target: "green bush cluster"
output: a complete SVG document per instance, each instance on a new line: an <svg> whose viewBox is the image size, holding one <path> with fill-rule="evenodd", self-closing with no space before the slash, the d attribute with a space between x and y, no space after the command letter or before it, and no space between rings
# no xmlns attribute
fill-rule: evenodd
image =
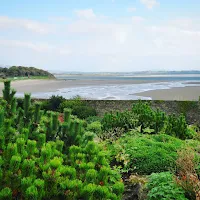
<svg viewBox="0 0 200 200"><path fill-rule="evenodd" d="M63 96L56 95L56 96L54 95L52 96L47 100L45 100L42 104L42 109L47 110L58 111L60 107L61 104L66 101L65 98L61 97Z"/></svg>
<svg viewBox="0 0 200 200"><path fill-rule="evenodd" d="M87 126L87 130L95 133L98 135L101 135L102 130L101 126L102 127L101 123L98 121L96 121L91 123Z"/></svg>
<svg viewBox="0 0 200 200"><path fill-rule="evenodd" d="M177 150L185 146L185 142L179 139L166 135L147 135L149 134L144 135L138 134L130 134L125 135L116 141L112 143L108 143L107 145L110 150L114 160L116 161L116 164L120 164L122 166L123 170L140 174L146 174L148 175L152 173L157 173L175 169L175 161L177 158Z"/></svg>
<svg viewBox="0 0 200 200"><path fill-rule="evenodd" d="M81 119L85 119L92 116L96 116L97 114L96 110L94 108L87 106L75 106L72 110L72 114L77 116L77 117Z"/></svg>
<svg viewBox="0 0 200 200"><path fill-rule="evenodd" d="M148 103L140 101L138 103L134 104L132 110L130 111L111 113L106 113L103 118L102 121L102 130L107 131L114 128L123 128L125 132L127 132L138 127L140 127L139 131L144 134L145 133L149 133L154 134L163 133L180 138L181 139L189 139L194 137L193 132L191 132L188 128L185 117L181 114L179 117L172 115L167 116L165 113L159 110L153 110Z"/></svg>
<svg viewBox="0 0 200 200"><path fill-rule="evenodd" d="M174 179L173 181L173 175L169 172L163 172L161 173L153 173L149 178L149 180L147 186L148 191L149 189L148 196L147 200L157 200L161 199L172 200L187 200L186 196L185 198L185 193L183 189L179 186L176 183Z"/></svg>
<svg viewBox="0 0 200 200"><path fill-rule="evenodd" d="M16 100L14 96L15 92L10 90L10 82L5 82L4 99L0 103L0 186L0 199L25 199L29 200L52 199L114 199L121 199L124 188L120 175L117 171L111 169L108 158L107 152L103 151L101 146L93 141L94 133L85 131L83 125L82 121L72 116L70 109L64 109L64 123L58 120L59 113L49 111L45 114L40 108L40 103L31 104L30 94L25 94L23 105L23 109L21 108L17 109Z"/></svg>
<svg viewBox="0 0 200 200"><path fill-rule="evenodd" d="M103 118L102 121L102 127L103 131L108 131L112 129L119 128L123 128L126 132L137 127L138 127L138 116L133 113L129 111L119 112L118 110L116 113L110 112L112 113L106 113Z"/></svg>
<svg viewBox="0 0 200 200"><path fill-rule="evenodd" d="M64 112L65 107L66 108L70 108L72 110L72 114L77 116L77 117L81 119L85 119L92 116L96 116L97 114L95 109L87 105L86 104L80 97L76 97L72 99L67 100L61 96L56 95L58 96L53 95L50 99L46 100L42 103L42 109L47 110L55 111L60 112Z"/></svg>

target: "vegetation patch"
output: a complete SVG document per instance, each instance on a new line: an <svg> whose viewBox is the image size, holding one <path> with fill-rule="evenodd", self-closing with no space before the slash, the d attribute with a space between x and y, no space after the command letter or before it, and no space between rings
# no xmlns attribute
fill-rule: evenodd
<svg viewBox="0 0 200 200"><path fill-rule="evenodd" d="M148 175L152 173L157 173L175 169L175 162L177 158L177 150L182 148L185 146L185 142L179 139L166 135L145 135L130 133L125 135L119 139L115 142L108 144L108 147L111 152L113 158L116 162L116 164L121 165L124 172L126 171L140 174L144 174Z"/></svg>
<svg viewBox="0 0 200 200"><path fill-rule="evenodd" d="M33 67L14 66L12 66L8 68L0 68L0 78L4 78L3 79L10 77L10 78L17 77L29 77L27 78L34 77L42 77L42 78L46 77L51 78L55 78L54 75L44 70Z"/></svg>
<svg viewBox="0 0 200 200"><path fill-rule="evenodd" d="M39 200L48 199L100 199L109 199L113 200L122 198L124 187L121 177L118 171L114 170L110 167L108 153L102 149L102 147L94 141L94 133L86 131L83 125L83 121L72 115L70 109L64 109L63 120L59 120L59 113L50 111L44 112L41 108L41 104L37 102L33 104L31 102L30 94L25 94L23 102L23 107L18 107L16 103L15 91L11 89L9 81L6 81L3 93L3 98L0 102L0 195L0 199L24 199L30 200L35 199Z"/></svg>

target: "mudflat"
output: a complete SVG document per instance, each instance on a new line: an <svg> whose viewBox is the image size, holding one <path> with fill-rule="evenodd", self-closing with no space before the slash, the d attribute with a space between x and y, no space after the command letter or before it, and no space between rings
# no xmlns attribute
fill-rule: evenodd
<svg viewBox="0 0 200 200"><path fill-rule="evenodd" d="M133 84L152 83L157 81L129 80L20 80L18 81L14 81L11 83L11 87L21 93L22 92L31 92L29 93L36 92L53 92L59 89L66 88L78 87L89 86L107 85L126 84ZM2 90L4 87L3 82L1 82L0 85L0 94L2 94Z"/></svg>
<svg viewBox="0 0 200 200"><path fill-rule="evenodd" d="M200 86L187 86L189 87L173 88L169 89L155 90L139 93L136 94L137 96L150 97L153 99L151 100L173 100L182 101L186 100L191 101L197 101L199 100L200 92Z"/></svg>
<svg viewBox="0 0 200 200"><path fill-rule="evenodd" d="M14 81L11 83L11 87L21 93L27 93L48 92L54 92L58 90L58 89L67 88L81 87L88 86L114 85L140 84L147 83L154 83L158 81L131 80L20 80L18 81ZM145 92L137 93L133 94L141 97L151 97L153 101L154 100L175 100L179 101L184 100L199 100L200 92L200 83L199 86L194 86L180 87L168 89L163 89L153 90ZM2 97L2 90L4 87L4 85L2 81L0 84L0 94Z"/></svg>

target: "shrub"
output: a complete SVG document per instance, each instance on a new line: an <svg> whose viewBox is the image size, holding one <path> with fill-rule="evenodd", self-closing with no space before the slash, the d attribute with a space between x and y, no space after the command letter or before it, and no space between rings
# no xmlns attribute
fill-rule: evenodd
<svg viewBox="0 0 200 200"><path fill-rule="evenodd" d="M136 172L139 174L148 174L162 172L170 170L175 168L175 161L177 157L177 150L184 146L185 143L183 141L167 135L150 135L132 134L130 133L125 135L116 141L112 143L108 143L108 147L110 150L114 160L123 167L123 170Z"/></svg>
<svg viewBox="0 0 200 200"><path fill-rule="evenodd" d="M147 189L149 190L148 195L148 200L157 200L161 199L172 200L187 200L187 199L184 194L184 190L179 186L177 185L173 179L173 175L169 172L163 172L161 173L157 173L159 174L154 173L149 177L149 181L147 185Z"/></svg>
<svg viewBox="0 0 200 200"><path fill-rule="evenodd" d="M3 200L11 200L12 198L12 190L10 188L6 187L0 191L0 199Z"/></svg>
<svg viewBox="0 0 200 200"><path fill-rule="evenodd" d="M167 118L164 112L163 112L159 110L154 111L150 106L149 103L144 102L140 101L138 103L134 104L132 108L132 112L138 115L138 125L141 126L141 133L143 133L143 131L145 128L149 128L154 130L153 133L159 133L163 129L166 122Z"/></svg>
<svg viewBox="0 0 200 200"><path fill-rule="evenodd" d="M36 103L32 105L29 93L24 96L23 109L18 110L14 109L16 105L14 94L15 92L10 90L10 82L6 82L6 86L4 92L4 100L10 100L1 103L5 106L0 108L0 183L1 187L0 192L0 199L38 199L36 200L48 199L121 199L123 191L123 184L119 173L111 168L109 164L108 153L102 150L101 146L94 142L94 133L84 131L81 120L71 116L71 109L64 109L63 119L60 123L58 119L59 114L51 111L45 113L40 110L40 104Z"/></svg>
<svg viewBox="0 0 200 200"><path fill-rule="evenodd" d="M85 106L75 106L72 110L72 114L77 116L77 117L81 119L85 119L91 116L96 116L97 114L95 109L91 107Z"/></svg>
<svg viewBox="0 0 200 200"><path fill-rule="evenodd" d="M108 130L101 132L102 133L98 135L99 138L103 140L115 141L125 133L124 129L119 127L115 127L117 128L112 128Z"/></svg>
<svg viewBox="0 0 200 200"><path fill-rule="evenodd" d="M77 106L86 106L85 102L83 101L79 98L76 98L72 99L66 100L60 104L59 109L60 112L63 112L65 108L69 108L72 109Z"/></svg>
<svg viewBox="0 0 200 200"><path fill-rule="evenodd" d="M178 157L176 161L177 171L177 176L176 180L178 184L179 185L185 190L186 196L189 199L194 200L199 198L200 196L200 183L198 166L199 164L199 155L195 153L195 151L190 148L186 148L188 149L185 149L178 151Z"/></svg>
<svg viewBox="0 0 200 200"><path fill-rule="evenodd" d="M97 121L100 122L101 122L102 118L98 116L91 116L87 118L86 119L87 123L89 124Z"/></svg>
<svg viewBox="0 0 200 200"><path fill-rule="evenodd" d="M137 127L138 125L138 116L129 111L120 112L118 111L115 113L106 113L103 118L102 121L102 127L103 131L107 131L111 129L119 128L123 128L126 132Z"/></svg>
<svg viewBox="0 0 200 200"><path fill-rule="evenodd" d="M149 134L157 134L162 133L176 137L177 137L183 140L187 139L191 139L197 135L192 129L188 128L185 117L182 114L178 117L174 116L176 115L171 115L167 116L163 111L157 110L156 111L151 108L149 104L141 101L137 102L139 103L134 104L132 110L130 111L119 112L113 113L106 113L103 118L102 121L102 127L103 131L106 131L110 129L117 128L122 128L127 132L131 130L139 127L138 131L144 134L148 133Z"/></svg>
<svg viewBox="0 0 200 200"><path fill-rule="evenodd" d="M174 115L170 115L168 118L167 124L165 132L166 134L174 136L184 140L185 139L191 139L193 136L192 132L189 130L188 129L185 117L184 115L181 115L178 117Z"/></svg>
<svg viewBox="0 0 200 200"><path fill-rule="evenodd" d="M95 122L94 122L90 124L87 126L87 130L95 133L98 135L100 135L100 134L102 131L101 127L101 123L97 121Z"/></svg>
<svg viewBox="0 0 200 200"><path fill-rule="evenodd" d="M43 109L55 111L59 111L58 110L60 106L65 100L65 98L61 96L57 95L57 96L54 95L50 97L47 101L43 103Z"/></svg>

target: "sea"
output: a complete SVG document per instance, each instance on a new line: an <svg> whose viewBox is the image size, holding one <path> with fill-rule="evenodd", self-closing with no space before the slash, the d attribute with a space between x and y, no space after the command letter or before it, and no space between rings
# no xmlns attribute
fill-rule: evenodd
<svg viewBox="0 0 200 200"><path fill-rule="evenodd" d="M95 85L79 86L67 88L61 88L56 91L43 93L32 93L32 97L37 98L45 98L43 99L49 98L53 95L57 95L62 96L67 99L71 99L77 96L79 96L84 99L105 100L135 100L139 99L146 100L151 100L151 97L144 97L139 95L138 93L155 90L177 88L191 86L200 86L200 74L151 74L143 75L121 74L114 74L110 75L106 74L106 75L102 74L100 75L96 74L92 75L80 74L71 74L69 75L57 75L56 78L62 80L72 81L79 80L94 80L105 81L105 84ZM120 84L120 81L141 81L137 84L124 84ZM107 84L106 86L106 81L110 80L115 81L116 84ZM22 94L18 94L18 96L22 96Z"/></svg>

